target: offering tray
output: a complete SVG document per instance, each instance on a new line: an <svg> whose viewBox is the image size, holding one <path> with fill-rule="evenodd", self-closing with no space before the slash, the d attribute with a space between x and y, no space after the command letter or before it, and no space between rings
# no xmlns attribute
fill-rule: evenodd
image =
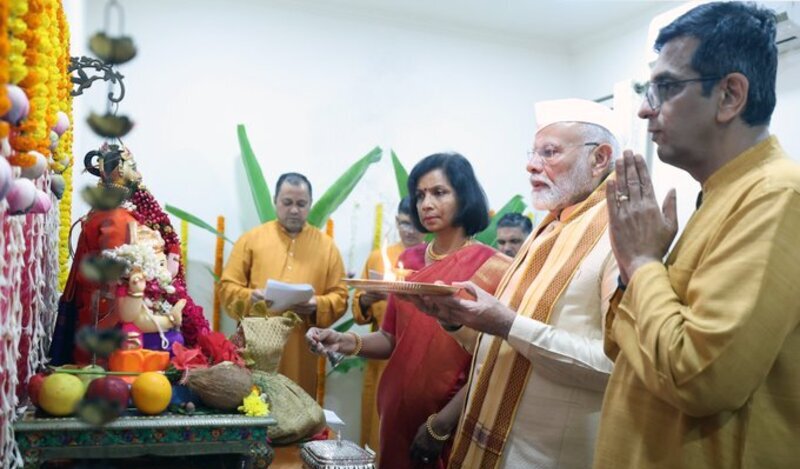
<svg viewBox="0 0 800 469"><path fill-rule="evenodd" d="M390 281L366 279L344 279L349 286L369 292L389 293L411 295L449 296L459 291L458 287L430 283L402 281Z"/></svg>

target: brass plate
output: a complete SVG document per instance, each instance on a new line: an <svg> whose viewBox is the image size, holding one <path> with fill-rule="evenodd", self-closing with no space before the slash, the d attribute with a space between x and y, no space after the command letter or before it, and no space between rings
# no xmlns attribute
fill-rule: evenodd
<svg viewBox="0 0 800 469"><path fill-rule="evenodd" d="M396 294L417 295L448 296L457 292L459 288L454 286L417 282L375 280L365 279L344 279L349 286L369 292L392 293Z"/></svg>

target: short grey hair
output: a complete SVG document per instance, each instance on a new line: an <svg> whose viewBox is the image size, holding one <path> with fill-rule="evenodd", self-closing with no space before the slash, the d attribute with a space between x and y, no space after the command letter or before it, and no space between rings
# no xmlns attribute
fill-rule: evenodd
<svg viewBox="0 0 800 469"><path fill-rule="evenodd" d="M621 156L621 147L616 137L606 128L592 123L581 123L581 134L586 142L594 142L602 144L607 143L612 147L612 154L614 160Z"/></svg>

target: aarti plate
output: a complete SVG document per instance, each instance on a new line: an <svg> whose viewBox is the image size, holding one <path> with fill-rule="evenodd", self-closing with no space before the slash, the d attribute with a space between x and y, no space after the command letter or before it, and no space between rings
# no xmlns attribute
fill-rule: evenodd
<svg viewBox="0 0 800 469"><path fill-rule="evenodd" d="M344 279L349 286L370 292L391 293L397 294L416 295L449 296L459 291L458 287L437 284L418 282L396 281L390 281L367 279Z"/></svg>

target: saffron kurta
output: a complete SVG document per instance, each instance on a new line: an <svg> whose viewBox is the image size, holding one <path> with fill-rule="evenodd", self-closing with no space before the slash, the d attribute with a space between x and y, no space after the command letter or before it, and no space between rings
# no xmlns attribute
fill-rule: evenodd
<svg viewBox="0 0 800 469"><path fill-rule="evenodd" d="M361 437L360 442L361 446L368 445L375 450L379 450L379 418L376 403L377 386L387 362L383 360L369 360L366 365L362 393L361 418ZM364 325L371 325L371 331L376 332L382 324L386 308L387 301L379 301L374 303L366 310L362 309L359 300L364 291L357 291L354 296L352 307L353 316L356 323ZM362 273L362 278L369 279L370 271L384 274L384 267L382 255L380 250L374 250L368 258ZM386 247L387 256L392 267L396 266L397 260L405 248L402 242Z"/></svg>
<svg viewBox="0 0 800 469"><path fill-rule="evenodd" d="M619 347L615 365L606 393L595 461L596 468L754 468L800 467L800 340L800 234L800 167L787 158L774 136L754 146L714 173L703 185L703 203L693 216L664 264L655 261L637 269L617 307L612 310L609 350Z"/></svg>
<svg viewBox="0 0 800 469"><path fill-rule="evenodd" d="M307 224L293 239L277 220L262 224L246 233L235 243L220 280L219 289L222 305L226 308L236 300L242 300L249 309L251 292L255 289L264 289L268 278L290 283L307 283L313 286L317 303L316 315L304 318L304 323L293 331L288 340L281 359L280 372L297 383L312 396L316 394L317 356L312 354L305 343L304 335L309 326L328 327L347 310L347 290L343 280L345 273L341 256L332 239L321 231Z"/></svg>
<svg viewBox="0 0 800 469"><path fill-rule="evenodd" d="M497 414L482 417L471 432L465 432L465 422L473 415L481 415L492 402L504 399L517 373L512 373L508 381L492 374L489 388L481 395L480 382L495 337L464 328L453 334L467 350L474 349L476 337L478 344L474 359L466 412L462 417L450 467L565 468L583 469L591 465L604 391L613 366L603 351L603 332L604 316L617 285L618 268L612 253L607 231L605 193L601 185L589 199L565 210L566 218L560 222L551 213L521 248L497 296L502 303L510 305L515 297L521 298L507 341L508 352L501 350L494 371L515 368L511 358L521 357L530 363L530 371L522 385L522 394L516 409L511 409L510 429L503 445L499 443L503 433L496 430L504 412L502 404ZM586 254L575 259L576 265L563 288L555 288L559 292L546 321L534 319L536 313L548 300L548 292L565 272L565 266L583 248ZM597 235L587 235L587 226L597 225ZM539 271L525 287L526 275ZM499 457L493 458L484 454L499 452ZM486 448L482 457L476 447ZM543 255L545 260L541 267L537 267ZM462 445L470 445L467 451L462 450Z"/></svg>

